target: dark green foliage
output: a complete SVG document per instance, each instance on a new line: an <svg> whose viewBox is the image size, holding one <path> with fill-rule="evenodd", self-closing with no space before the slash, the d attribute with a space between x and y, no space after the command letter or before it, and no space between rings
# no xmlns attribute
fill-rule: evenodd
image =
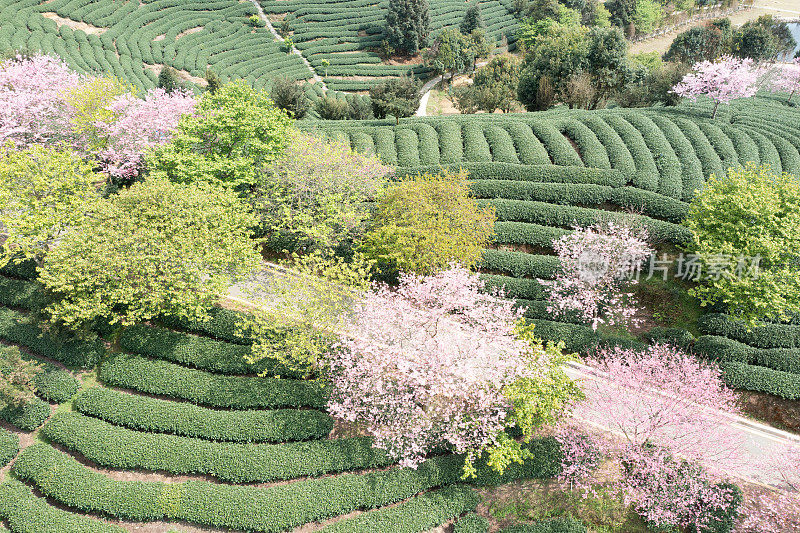
<svg viewBox="0 0 800 533"><path fill-rule="evenodd" d="M0 277L0 302L3 306L26 309L27 310L38 310L44 307L47 303L42 287L38 282L6 277Z"/></svg>
<svg viewBox="0 0 800 533"><path fill-rule="evenodd" d="M125 533L125 529L102 522L98 520L74 514L49 505L44 498L35 496L30 488L16 480L8 479L0 486L0 517L8 523L14 533Z"/></svg>
<svg viewBox="0 0 800 533"><path fill-rule="evenodd" d="M372 103L373 111L375 118L385 118L391 115L395 117L398 124L400 118L413 116L420 104L420 96L419 92L421 85L411 77L403 77L389 80L369 90Z"/></svg>
<svg viewBox="0 0 800 533"><path fill-rule="evenodd" d="M611 16L610 19L612 24L621 28L626 29L632 24L636 11L637 0L610 0L604 4Z"/></svg>
<svg viewBox="0 0 800 533"><path fill-rule="evenodd" d="M0 468L6 466L19 452L19 438L16 434L1 428L0 429Z"/></svg>
<svg viewBox="0 0 800 533"><path fill-rule="evenodd" d="M339 533L412 533L429 530L461 514L465 511L474 509L481 499L470 487L462 485L455 485L421 495L392 508L375 510L347 519L342 520L322 529L321 531Z"/></svg>
<svg viewBox="0 0 800 533"><path fill-rule="evenodd" d="M558 258L553 256L528 254L526 253L487 249L484 253L482 268L494 272L507 273L515 277L527 277L548 279L553 277L559 268Z"/></svg>
<svg viewBox="0 0 800 533"><path fill-rule="evenodd" d="M670 344L685 349L689 349L695 339L693 335L687 330L679 328L672 328L656 327L644 334L643 336L645 340L651 343L655 343Z"/></svg>
<svg viewBox="0 0 800 533"><path fill-rule="evenodd" d="M8 276L26 280L33 280L38 276L36 271L37 265L33 259L20 261L13 258L11 261L0 269L0 273L4 276Z"/></svg>
<svg viewBox="0 0 800 533"><path fill-rule="evenodd" d="M800 348L768 348L762 349L753 347L726 337L710 335L702 335L695 344L695 351L709 359L724 362L732 361L767 367L776 370L800 375Z"/></svg>
<svg viewBox="0 0 800 533"><path fill-rule="evenodd" d="M458 520L454 527L453 533L487 533L489 530L489 521L484 517L473 513L469 513Z"/></svg>
<svg viewBox="0 0 800 533"><path fill-rule="evenodd" d="M401 50L415 56L427 43L429 33L430 19L429 6L427 0L389 0L386 18L385 34L389 44L397 50Z"/></svg>
<svg viewBox="0 0 800 533"><path fill-rule="evenodd" d="M5 308L0 308L0 339L21 345L30 349L34 352L54 359L69 367L82 368L90 368L97 365L106 350L100 340L85 340L63 336L57 336L43 332L39 324L31 317L19 312Z"/></svg>
<svg viewBox="0 0 800 533"><path fill-rule="evenodd" d="M77 393L79 386L78 380L68 372L51 365L46 364L44 371L36 375L34 379L34 383L37 395L52 403L64 403Z"/></svg>
<svg viewBox="0 0 800 533"><path fill-rule="evenodd" d="M800 325L763 322L759 323L754 327L749 327L743 322L731 318L726 315L718 313L712 313L701 316L698 322L698 327L703 334L724 336L758 348L800 348Z"/></svg>
<svg viewBox="0 0 800 533"><path fill-rule="evenodd" d="M184 402L175 402L119 392L101 387L94 387L83 392L74 399L74 409L87 415L104 420L116 425L138 430L171 434L220 441L243 442L287 442L326 437L333 428L333 420L327 414L314 410L245 410L233 411L209 409Z"/></svg>
<svg viewBox="0 0 800 533"><path fill-rule="evenodd" d="M737 31L733 39L733 53L739 57L746 58L751 58L757 61L772 58L777 54L777 49L774 38L769 30L760 25L748 25L746 24Z"/></svg>
<svg viewBox="0 0 800 533"><path fill-rule="evenodd" d="M183 87L180 80L180 77L176 69L170 66L162 66L162 67L158 77L157 87L163 89L167 92L170 93L175 90L182 89Z"/></svg>
<svg viewBox="0 0 800 533"><path fill-rule="evenodd" d="M100 378L108 384L152 394L187 400L206 406L239 409L294 407L304 407L323 408L327 401L327 390L321 383L295 380L253 377L226 376L188 368L161 360L152 360L128 354L120 354L103 363L100 370Z"/></svg>
<svg viewBox="0 0 800 533"><path fill-rule="evenodd" d="M721 365L724 372L724 378L726 383L733 388L763 392L791 400L800 400L800 375L737 362L728 362Z"/></svg>
<svg viewBox="0 0 800 533"><path fill-rule="evenodd" d="M142 469L168 472L175 475L192 474L210 475L222 481L233 483L269 482L308 476L314 477L329 473L387 466L391 463L383 451L372 447L372 441L368 438L336 439L282 444L262 444L214 442L193 438L131 430L74 412L57 413L40 431L45 438L81 455L103 467L126 470Z"/></svg>
<svg viewBox="0 0 800 533"><path fill-rule="evenodd" d="M676 36L667 52L663 56L663 60L691 64L706 60L714 60L722 54L725 44L722 30L712 25L706 26L697 26L681 33Z"/></svg>
<svg viewBox="0 0 800 533"><path fill-rule="evenodd" d="M39 427L51 414L51 409L48 403L36 397L35 399L20 407L14 407L10 406L0 409L0 418L20 429L27 431L32 431Z"/></svg>
<svg viewBox="0 0 800 533"><path fill-rule="evenodd" d="M283 77L274 80L270 91L270 97L278 108L285 110L293 118L300 119L304 117L310 108L310 103L302 87L293 79Z"/></svg>
<svg viewBox="0 0 800 533"><path fill-rule="evenodd" d="M222 87L223 83L221 79L217 73L213 69L208 68L205 73L204 78L206 81L206 90L211 93L215 93L219 89Z"/></svg>
<svg viewBox="0 0 800 533"><path fill-rule="evenodd" d="M324 96L314 103L314 109L320 117L325 120L344 120L349 118L350 106L346 100L336 98L332 96Z"/></svg>
<svg viewBox="0 0 800 533"><path fill-rule="evenodd" d="M480 7L477 1L468 7L461 22L460 28L460 32L465 35L470 34L473 30L483 28L485 27L485 23L483 19Z"/></svg>
<svg viewBox="0 0 800 533"><path fill-rule="evenodd" d="M286 376L294 375L272 359L265 359L255 364L250 364L245 358L251 354L251 347L216 340L196 335L172 331L168 329L140 325L127 327L120 337L120 346L126 351L179 363L183 365L222 374L248 374L265 373L271 376L279 375Z"/></svg>
<svg viewBox="0 0 800 533"><path fill-rule="evenodd" d="M586 533L587 529L585 525L579 521L570 517L563 518L552 518L539 521L529 524L513 526L502 530L502 533Z"/></svg>

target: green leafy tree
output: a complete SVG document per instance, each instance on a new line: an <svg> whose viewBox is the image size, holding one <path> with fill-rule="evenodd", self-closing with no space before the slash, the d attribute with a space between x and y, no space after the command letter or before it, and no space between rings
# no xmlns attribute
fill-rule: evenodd
<svg viewBox="0 0 800 533"><path fill-rule="evenodd" d="M473 30L478 29L485 28L485 23L483 19L480 7L477 1L468 7L463 18L460 26L460 30L462 34L466 35L470 34Z"/></svg>
<svg viewBox="0 0 800 533"><path fill-rule="evenodd" d="M724 51L723 32L716 27L710 25L694 27L676 36L668 50L664 55L664 60L693 64L706 60L713 60L721 56Z"/></svg>
<svg viewBox="0 0 800 533"><path fill-rule="evenodd" d="M588 36L587 69L594 91L594 95L591 100L590 108L596 108L606 101L612 92L624 82L623 74L626 68L628 59L628 44L622 32L617 28L592 28Z"/></svg>
<svg viewBox="0 0 800 533"><path fill-rule="evenodd" d="M287 112L288 115L296 119L303 118L310 108L310 104L303 88L295 80L284 77L274 80L270 92L270 96L277 107Z"/></svg>
<svg viewBox="0 0 800 533"><path fill-rule="evenodd" d="M103 177L93 173L92 166L86 163L76 153L36 144L24 150L17 151L10 146L0 149L0 236L5 238L0 240L0 267L14 257L21 260L32 259L41 264L56 242L71 231L100 198L97 185L103 182Z"/></svg>
<svg viewBox="0 0 800 533"><path fill-rule="evenodd" d="M164 65L161 69L157 81L157 87L164 89L166 92L170 93L175 90L182 89L183 87L179 73L174 67Z"/></svg>
<svg viewBox="0 0 800 533"><path fill-rule="evenodd" d="M256 182L264 166L281 154L287 142L287 134L292 122L284 112L277 108L265 93L256 91L242 79L227 84L214 93L204 93L195 114L183 116L170 142L156 148L146 156L147 166L153 176L166 177L175 182L184 183L207 182L233 188L242 188Z"/></svg>
<svg viewBox="0 0 800 533"><path fill-rule="evenodd" d="M324 372L327 357L337 342L342 331L347 327L354 301L369 288L372 263L357 253L349 261L319 250L308 254L292 256L291 270L272 272L270 278L254 285L250 298L255 304L251 312L243 316L238 326L249 337L254 339L249 359L253 364L268 358L276 360L284 366L308 377Z"/></svg>
<svg viewBox="0 0 800 533"><path fill-rule="evenodd" d="M419 107L421 97L420 92L421 84L408 75L400 78L394 78L370 89L370 96L375 117L381 119L391 115L395 117L398 124L400 118L413 116Z"/></svg>
<svg viewBox="0 0 800 533"><path fill-rule="evenodd" d="M653 32L664 18L664 11L660 3L652 0L637 0L636 5L636 9L633 18L634 25L638 34L648 34Z"/></svg>
<svg viewBox="0 0 800 533"><path fill-rule="evenodd" d="M770 59L776 56L778 51L774 37L768 28L758 25L749 25L745 24L736 32L733 38L732 52L737 56L743 58L751 58L757 61L760 60Z"/></svg>
<svg viewBox="0 0 800 533"><path fill-rule="evenodd" d="M314 109L319 115L322 120L345 120L349 118L350 112L350 106L346 100L337 98L333 96L325 95L318 99L314 105Z"/></svg>
<svg viewBox="0 0 800 533"><path fill-rule="evenodd" d="M610 14L610 20L612 25L622 28L626 28L634 22L638 0L609 0L604 4Z"/></svg>
<svg viewBox="0 0 800 533"><path fill-rule="evenodd" d="M463 71L468 67L472 65L474 59L468 38L453 28L449 28L442 31L437 37L434 43L425 54L425 63L437 73L442 74L449 73L451 81L456 73Z"/></svg>
<svg viewBox="0 0 800 533"><path fill-rule="evenodd" d="M52 250L40 272L40 280L56 299L47 309L53 322L71 329L79 329L99 318L126 325L151 319L162 314L201 320L206 319L206 310L227 292L231 284L259 266L259 257L250 236L257 219L233 191L206 183L176 184L165 179L151 177L97 204L92 213L71 231L63 235L57 247Z"/></svg>
<svg viewBox="0 0 800 533"><path fill-rule="evenodd" d="M463 170L456 173L445 171L438 175L425 174L407 176L400 181L389 185L378 201L373 217L373 224L365 236L362 245L364 253L367 258L376 260L384 272L400 271L430 274L446 269L451 262L458 262L468 268L475 266L480 260L483 252L494 232L495 211L491 206L480 207L471 195L467 182L467 174Z"/></svg>
<svg viewBox="0 0 800 533"><path fill-rule="evenodd" d="M430 31L430 20L429 5L427 0L389 0L385 29L386 39L391 47L397 50L402 50L411 55L416 55L427 44Z"/></svg>
<svg viewBox="0 0 800 533"><path fill-rule="evenodd" d="M720 303L727 306L728 312L751 323L761 319L787 319L800 313L800 179L788 174L779 175L766 166L759 167L750 162L744 169L730 169L726 176L710 178L705 189L697 194L690 207L689 216L685 223L692 232L693 240L687 250L698 255L703 268L702 281L693 291L703 304ZM761 258L755 269L753 258Z"/></svg>
<svg viewBox="0 0 800 533"><path fill-rule="evenodd" d="M15 346L0 345L0 409L6 407L22 407L34 399L36 390L34 382L35 377L43 370L43 366L23 358L19 349Z"/></svg>
<svg viewBox="0 0 800 533"><path fill-rule="evenodd" d="M478 92L482 95L479 99L478 109L491 113L498 109L505 113L510 111L516 106L516 90L520 69L520 62L517 57L509 54L503 54L495 57L486 65L477 70L473 78L473 84L470 89Z"/></svg>
<svg viewBox="0 0 800 533"><path fill-rule="evenodd" d="M475 70L478 59L488 57L492 52L494 48L486 34L485 30L479 28L472 31L467 37L467 49L468 55L472 57L472 69Z"/></svg>
<svg viewBox="0 0 800 533"><path fill-rule="evenodd" d="M260 225L270 247L277 251L306 251L310 249L332 249L348 239L357 237L363 229L363 223L368 215L367 201L372 200L380 189L383 179L392 169L383 165L378 158L353 152L348 143L327 141L311 135L297 132L292 134L291 140L284 154L267 167L263 176L250 197L260 220Z"/></svg>
<svg viewBox="0 0 800 533"><path fill-rule="evenodd" d="M89 152L95 152L105 149L108 143L107 135L101 128L97 126L98 122L111 123L115 118L115 113L107 108L116 98L127 93L136 93L135 88L114 77L102 76L87 80L65 94L65 98L71 109L71 120L74 130L83 145L82 149Z"/></svg>

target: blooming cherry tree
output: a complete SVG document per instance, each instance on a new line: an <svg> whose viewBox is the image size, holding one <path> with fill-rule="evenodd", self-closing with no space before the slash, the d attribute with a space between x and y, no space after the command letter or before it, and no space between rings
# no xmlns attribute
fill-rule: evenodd
<svg viewBox="0 0 800 533"><path fill-rule="evenodd" d="M129 92L117 97L106 108L114 114L107 120L99 121L96 125L100 131L107 139L105 147L98 155L103 169L110 176L123 179L130 179L138 175L141 170L144 154L149 148L166 143L183 115L193 113L196 103L195 96L184 90L175 90L168 93L163 89L158 88L148 91L142 99Z"/></svg>
<svg viewBox="0 0 800 533"><path fill-rule="evenodd" d="M729 56L724 56L714 61L703 61L695 64L692 71L685 76L682 81L673 87L672 92L680 96L696 101L697 97L703 95L711 98L714 103L712 118L715 118L720 103L727 104L736 99L750 97L756 94L759 87L760 71L753 66L753 60L748 58L742 59Z"/></svg>
<svg viewBox="0 0 800 533"><path fill-rule="evenodd" d="M629 279L629 275L653 252L647 243L647 234L645 230L618 223L610 222L586 227L576 227L574 232L554 241L553 245L561 263L561 271L553 281L539 280L543 285L550 288L548 311L557 316L572 312L591 322L594 329L600 324L606 322L610 324L633 322L637 310L634 295L626 290L637 281Z"/></svg>
<svg viewBox="0 0 800 533"><path fill-rule="evenodd" d="M800 91L800 56L791 63L781 66L772 82L772 90L781 91L789 93L788 101L790 102L795 94Z"/></svg>
<svg viewBox="0 0 800 533"><path fill-rule="evenodd" d="M490 464L506 452L521 461L519 444L504 433L506 427L516 425L529 434L533 425L552 418L577 392L559 366L563 358L555 347L546 348L518 334L521 311L499 293L488 293L476 275L459 266L430 277L402 276L397 291L382 286L368 292L356 306L354 318L338 352L330 362L333 391L328 408L333 415L358 424L375 438L375 446L384 449L405 466L416 467L435 446L445 444L457 453L467 453L467 462L487 450L490 455Z"/></svg>
<svg viewBox="0 0 800 533"><path fill-rule="evenodd" d="M24 148L36 143L52 143L69 139L70 131L70 108L64 97L82 82L82 77L69 69L67 65L58 59L47 56L35 56L30 58L16 57L0 63L0 145L4 145L10 140L16 148Z"/></svg>

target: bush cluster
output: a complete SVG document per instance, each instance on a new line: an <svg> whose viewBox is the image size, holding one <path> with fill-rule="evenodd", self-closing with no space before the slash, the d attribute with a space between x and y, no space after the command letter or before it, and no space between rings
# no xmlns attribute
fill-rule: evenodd
<svg viewBox="0 0 800 533"><path fill-rule="evenodd" d="M19 438L16 434L1 428L0 429L0 468L6 466L19 452Z"/></svg>

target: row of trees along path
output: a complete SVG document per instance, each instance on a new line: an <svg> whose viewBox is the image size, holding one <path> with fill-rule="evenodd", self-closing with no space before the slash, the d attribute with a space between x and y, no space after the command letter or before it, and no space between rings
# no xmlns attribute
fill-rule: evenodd
<svg viewBox="0 0 800 533"><path fill-rule="evenodd" d="M746 418L719 410L709 413L708 408L697 405L697 417L712 417L720 425L716 429L721 438L738 443L737 453L741 459L734 464L725 464L725 469L728 474L750 482L776 488L786 488L786 484L777 465L769 464L770 458L783 457L800 448L800 437ZM621 436L616 428L615 413L609 413L607 389L625 389L614 382L602 371L577 362L570 362L564 369L569 376L580 383L587 397L572 415L580 425L604 432L612 436ZM264 294L253 293L269 286L269 281L276 276L293 276L300 275L289 269L275 264L265 263L264 269L247 282L232 286L229 291L228 300L246 308L257 307L253 300L265 301ZM617 394L627 395L626 408L636 410L639 405L642 410L653 410L653 405L669 405L679 400L664 392L652 389L638 389L616 390ZM459 334L471 335L459 325L452 324L459 329ZM676 438L686 436L676 434Z"/></svg>

